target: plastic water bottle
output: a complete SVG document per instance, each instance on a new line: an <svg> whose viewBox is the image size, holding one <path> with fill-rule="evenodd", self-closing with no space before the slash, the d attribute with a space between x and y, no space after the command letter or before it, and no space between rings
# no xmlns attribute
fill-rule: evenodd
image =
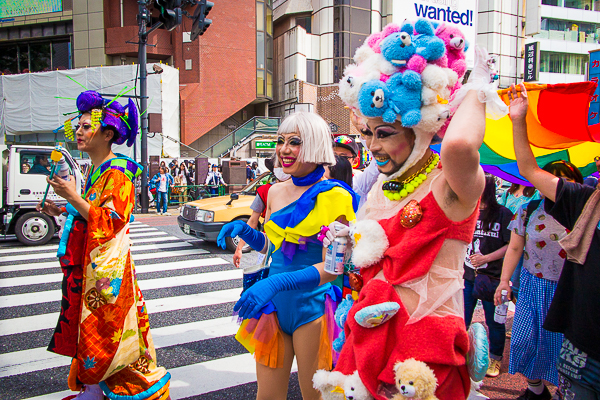
<svg viewBox="0 0 600 400"><path fill-rule="evenodd" d="M57 175L64 180L69 180L70 173L70 169L68 164L65 159L65 157L63 157L58 161L55 173Z"/></svg>
<svg viewBox="0 0 600 400"><path fill-rule="evenodd" d="M507 294L508 294L507 290L503 290L501 291L502 299L502 303L499 305L495 307L495 311L494 318L495 322L502 324L506 322L508 307L508 303L509 299L507 298Z"/></svg>

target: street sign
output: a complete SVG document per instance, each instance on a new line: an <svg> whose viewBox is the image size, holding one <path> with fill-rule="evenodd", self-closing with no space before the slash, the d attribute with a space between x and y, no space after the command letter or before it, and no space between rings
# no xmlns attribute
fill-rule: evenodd
<svg viewBox="0 0 600 400"><path fill-rule="evenodd" d="M525 43L524 73L524 82L534 82L539 80L539 42Z"/></svg>
<svg viewBox="0 0 600 400"><path fill-rule="evenodd" d="M592 125L600 123L600 103L599 98L600 90L598 86L597 86L595 91L591 98L588 114L588 125ZM590 55L588 74L588 80L594 82L597 84L599 83L600 75L600 51L598 50L589 51Z"/></svg>
<svg viewBox="0 0 600 400"><path fill-rule="evenodd" d="M272 149L276 148L276 142L274 141L255 141L255 148L258 149Z"/></svg>

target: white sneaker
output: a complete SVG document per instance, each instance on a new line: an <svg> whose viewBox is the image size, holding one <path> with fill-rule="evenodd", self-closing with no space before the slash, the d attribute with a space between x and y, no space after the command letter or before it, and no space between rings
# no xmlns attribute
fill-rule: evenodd
<svg viewBox="0 0 600 400"><path fill-rule="evenodd" d="M95 384L96 385L85 385L82 389L80 393L75 397L75 400L104 400L104 394L102 390L99 385Z"/></svg>
<svg viewBox="0 0 600 400"><path fill-rule="evenodd" d="M168 216L172 215L168 212L166 212L164 213L162 214Z"/></svg>
<svg viewBox="0 0 600 400"><path fill-rule="evenodd" d="M162 215L162 212L158 211L160 212L157 212L158 215Z"/></svg>

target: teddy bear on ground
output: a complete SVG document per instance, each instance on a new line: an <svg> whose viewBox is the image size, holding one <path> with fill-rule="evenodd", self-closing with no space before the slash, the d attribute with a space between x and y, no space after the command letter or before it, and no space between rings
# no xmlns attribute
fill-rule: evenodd
<svg viewBox="0 0 600 400"><path fill-rule="evenodd" d="M446 49L444 42L435 35L434 29L430 22L420 17L415 24L414 29L414 34L412 37L412 42L415 47L415 53L410 59L407 64L407 68L416 72L421 73L427 65L427 61L434 61L440 59L445 55Z"/></svg>
<svg viewBox="0 0 600 400"><path fill-rule="evenodd" d="M345 375L337 371L318 370L313 377L313 387L321 392L322 400L373 400L373 396L369 392L361 381L357 370L351 375Z"/></svg>
<svg viewBox="0 0 600 400"><path fill-rule="evenodd" d="M423 362L411 358L401 362L396 363L394 367L395 377L395 384L399 393L393 396L392 400L404 400L408 399L417 400L439 400L435 395L435 391L437 387L437 379L433 371Z"/></svg>
<svg viewBox="0 0 600 400"><path fill-rule="evenodd" d="M399 72L391 76L385 83L379 80L372 80L365 83L361 86L358 97L358 103L361 113L366 117L382 117L383 121L387 123L392 123L396 121L397 114L399 115L403 126L408 127L412 127L419 123L421 116L421 76L413 71L408 70L403 73Z"/></svg>
<svg viewBox="0 0 600 400"><path fill-rule="evenodd" d="M464 76L467 68L465 60L468 43L460 30L452 25L441 23L436 31L436 36L444 42L446 50L446 54L438 65L449 68L456 72L459 80Z"/></svg>
<svg viewBox="0 0 600 400"><path fill-rule="evenodd" d="M354 301L351 295L347 295L338 306L335 313L334 318L336 323L338 327L342 329L337 338L333 341L332 346L335 352L340 353L345 342L345 337L344 326L350 309L354 303Z"/></svg>

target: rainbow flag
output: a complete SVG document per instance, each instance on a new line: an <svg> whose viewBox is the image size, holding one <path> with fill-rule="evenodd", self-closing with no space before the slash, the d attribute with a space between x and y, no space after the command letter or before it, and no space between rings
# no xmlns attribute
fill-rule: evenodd
<svg viewBox="0 0 600 400"><path fill-rule="evenodd" d="M525 83L529 99L529 107L527 118L528 136L533 153L540 168L552 161L563 160L571 162L580 169L584 177L596 171L594 157L600 155L600 124L588 125L589 104L597 84L589 81L568 84L533 84ZM508 115L498 120L487 119L484 141L480 149L480 162L484 170L509 182L530 186L532 185L519 174L513 145L512 124ZM504 102L509 105L508 93L509 88L497 91ZM435 146L433 151L439 151L439 146Z"/></svg>

